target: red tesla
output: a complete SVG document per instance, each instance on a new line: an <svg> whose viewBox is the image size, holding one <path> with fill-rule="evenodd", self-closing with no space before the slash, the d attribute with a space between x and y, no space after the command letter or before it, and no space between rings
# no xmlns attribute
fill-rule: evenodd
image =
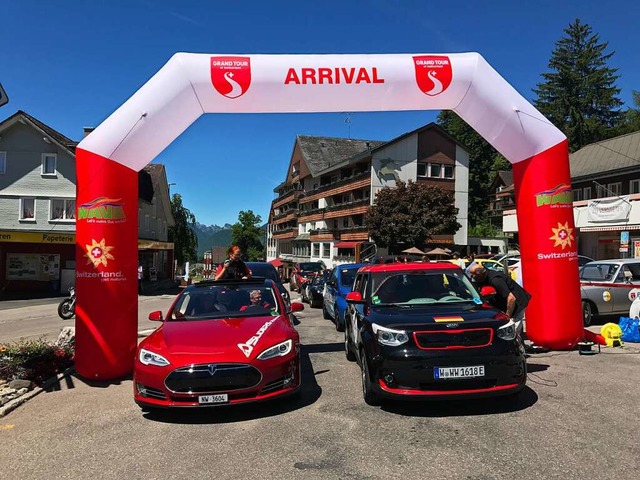
<svg viewBox="0 0 640 480"><path fill-rule="evenodd" d="M134 400L144 410L162 407L196 407L235 404L273 399L296 392L300 385L299 337L277 287L271 279L255 278L251 280L202 282L190 286L177 296L164 319L160 311L150 313L149 319L164 323L140 344L136 355L134 369ZM303 304L291 303L291 312L303 310Z"/></svg>

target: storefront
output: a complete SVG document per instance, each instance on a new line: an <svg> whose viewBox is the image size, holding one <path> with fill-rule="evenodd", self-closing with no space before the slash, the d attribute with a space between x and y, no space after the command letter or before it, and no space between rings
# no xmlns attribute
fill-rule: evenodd
<svg viewBox="0 0 640 480"><path fill-rule="evenodd" d="M171 242L164 242L152 240L138 239L138 255L139 263L143 268L144 280L155 281L173 277L174 244Z"/></svg>

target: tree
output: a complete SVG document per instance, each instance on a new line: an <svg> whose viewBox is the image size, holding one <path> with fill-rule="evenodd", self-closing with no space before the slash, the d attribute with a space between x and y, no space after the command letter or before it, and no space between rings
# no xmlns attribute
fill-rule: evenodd
<svg viewBox="0 0 640 480"><path fill-rule="evenodd" d="M636 108L631 107L626 110L623 115L623 120L618 133L620 135L640 131L640 92L633 90L632 93L633 98L633 102Z"/></svg>
<svg viewBox="0 0 640 480"><path fill-rule="evenodd" d="M564 30L566 36L557 41L548 65L552 72L542 74L544 81L533 90L536 95L535 106L556 126L567 135L571 152L588 144L608 138L615 134L621 120L620 108L623 102L616 96L621 92L614 84L618 78L617 69L608 67L607 63L615 52L604 53L609 42L600 43L598 35L592 33L592 28L577 19Z"/></svg>
<svg viewBox="0 0 640 480"><path fill-rule="evenodd" d="M262 221L260 215L255 215L251 209L247 211L240 211L238 217L238 222L232 226L232 243L240 248L243 253L244 260L254 261L260 259L264 259L264 255L265 247L262 243L263 231L260 226Z"/></svg>
<svg viewBox="0 0 640 480"><path fill-rule="evenodd" d="M168 229L168 235L169 241L174 243L174 248L175 258L180 266L188 261L192 262L197 260L197 249L198 243L196 234L194 230L196 221L195 217L187 208L183 206L181 195L176 193L171 197L171 211L176 225Z"/></svg>
<svg viewBox="0 0 640 480"><path fill-rule="evenodd" d="M494 192L489 192L489 188L498 171L511 169L509 162L501 155L481 136L470 126L456 114L451 111L441 111L438 117L437 121L448 133L469 150L469 209L468 216L470 225L474 226L483 222L486 218L486 214L489 204L487 197Z"/></svg>
<svg viewBox="0 0 640 480"><path fill-rule="evenodd" d="M454 199L453 192L446 191L440 188L409 180L408 183L397 182L395 188L386 187L380 190L375 198L375 203L370 207L365 219L366 224L373 239L378 246L387 247L391 250L399 250L400 245L405 248L414 246L421 248L433 235L454 234L462 226L455 220L459 209L454 206Z"/></svg>

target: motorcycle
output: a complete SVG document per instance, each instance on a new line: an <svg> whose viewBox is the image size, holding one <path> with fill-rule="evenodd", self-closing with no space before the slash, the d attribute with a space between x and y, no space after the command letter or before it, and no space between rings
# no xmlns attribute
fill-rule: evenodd
<svg viewBox="0 0 640 480"><path fill-rule="evenodd" d="M65 298L58 306L58 314L62 319L67 320L72 318L75 314L75 306L76 300L75 293L75 289L72 285L69 289L69 297Z"/></svg>

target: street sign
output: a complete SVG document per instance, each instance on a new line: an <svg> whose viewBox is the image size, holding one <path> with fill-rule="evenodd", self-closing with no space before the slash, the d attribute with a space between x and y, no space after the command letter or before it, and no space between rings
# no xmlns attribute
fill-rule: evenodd
<svg viewBox="0 0 640 480"><path fill-rule="evenodd" d="M628 247L620 247L619 250L620 253L628 253Z"/></svg>
<svg viewBox="0 0 640 480"><path fill-rule="evenodd" d="M5 104L9 101L8 97L1 84L0 85L0 106L6 105Z"/></svg>

